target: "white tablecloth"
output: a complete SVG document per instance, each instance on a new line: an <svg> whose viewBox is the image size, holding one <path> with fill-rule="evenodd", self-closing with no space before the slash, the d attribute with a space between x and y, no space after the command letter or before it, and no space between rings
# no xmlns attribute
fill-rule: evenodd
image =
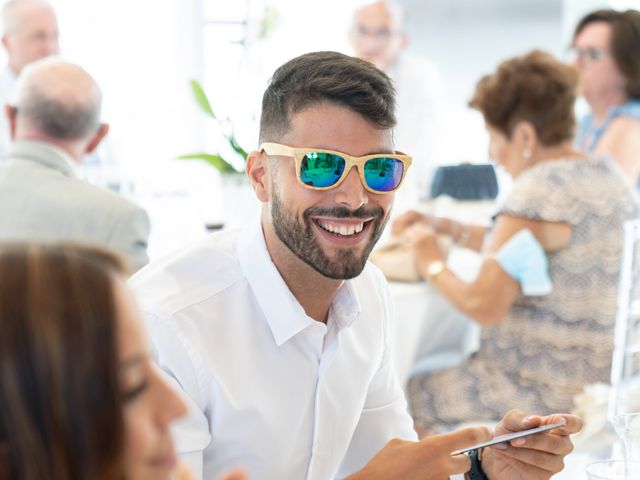
<svg viewBox="0 0 640 480"><path fill-rule="evenodd" d="M390 282L390 287L396 311L394 327L394 362L399 380L404 385L412 373L443 368L455 365L478 348L479 326L454 308L432 287L426 282L405 283L399 282ZM478 254L466 249L452 248L446 265L463 280L471 280L477 273L481 260Z"/></svg>

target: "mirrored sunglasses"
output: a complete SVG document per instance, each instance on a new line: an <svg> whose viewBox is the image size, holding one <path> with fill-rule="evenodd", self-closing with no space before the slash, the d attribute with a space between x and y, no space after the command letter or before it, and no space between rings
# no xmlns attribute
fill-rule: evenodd
<svg viewBox="0 0 640 480"><path fill-rule="evenodd" d="M353 166L356 166L363 185L367 190L376 193L388 193L397 190L400 186L412 161L411 157L400 152L368 155L360 157L354 157L344 153L328 150L309 148L296 148L276 143L263 143L260 147L260 151L268 155L293 157L296 163L297 179L306 187L317 190L327 190L338 186L343 182Z"/></svg>

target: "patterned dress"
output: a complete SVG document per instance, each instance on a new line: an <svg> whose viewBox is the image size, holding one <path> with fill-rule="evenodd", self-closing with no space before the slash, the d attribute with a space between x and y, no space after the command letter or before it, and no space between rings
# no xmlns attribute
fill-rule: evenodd
<svg viewBox="0 0 640 480"><path fill-rule="evenodd" d="M462 364L450 369L418 375L409 383L409 403L417 424L428 429L448 428L460 422L500 419L511 407L541 414L572 410L572 398L585 384L609 380L618 283L623 243L623 225L626 220L637 217L640 212L635 192L616 165L608 158L587 157L578 159L560 159L537 164L520 175L499 213L528 219L567 223L572 227L572 235L568 244L556 252L547 254L553 292L541 297L519 296L505 319L499 325L482 328L480 350Z"/></svg>

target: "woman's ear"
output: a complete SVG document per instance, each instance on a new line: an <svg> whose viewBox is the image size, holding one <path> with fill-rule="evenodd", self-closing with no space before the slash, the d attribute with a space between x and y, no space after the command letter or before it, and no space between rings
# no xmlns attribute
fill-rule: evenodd
<svg viewBox="0 0 640 480"><path fill-rule="evenodd" d="M269 167L266 156L264 152L253 151L248 155L246 165L246 173L259 200L264 203L268 202L270 200L271 186L271 176L268 171Z"/></svg>
<svg viewBox="0 0 640 480"><path fill-rule="evenodd" d="M532 123L524 120L517 122L513 130L512 139L518 148L524 151L533 152L538 145L538 135Z"/></svg>

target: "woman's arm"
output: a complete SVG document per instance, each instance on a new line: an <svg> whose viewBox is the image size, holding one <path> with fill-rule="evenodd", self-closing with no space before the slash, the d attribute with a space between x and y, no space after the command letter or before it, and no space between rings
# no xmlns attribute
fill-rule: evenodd
<svg viewBox="0 0 640 480"><path fill-rule="evenodd" d="M465 224L446 217L439 217L410 210L399 216L394 222L392 226L392 231L393 235L399 235L408 228L413 225L421 223L434 229L437 233L450 236L454 242L460 246L480 252L482 249L485 237L486 227Z"/></svg>
<svg viewBox="0 0 640 480"><path fill-rule="evenodd" d="M571 228L565 224L537 221L504 215L500 215L485 250L485 257L475 281L467 283L457 278L454 273L447 269L442 270L435 275L430 272L430 267L437 262L444 262L445 258L438 245L433 230L424 226L417 226L405 231L414 247L419 271L434 287L458 309L482 325L497 324L503 320L521 291L520 283L506 272L492 256L514 235L524 228L529 229L546 251L553 251L561 248L570 240Z"/></svg>
<svg viewBox="0 0 640 480"><path fill-rule="evenodd" d="M627 117L619 117L614 119L596 146L595 152L600 153L609 154L628 176L635 186L640 174L640 157L637 152L640 152L640 121Z"/></svg>

